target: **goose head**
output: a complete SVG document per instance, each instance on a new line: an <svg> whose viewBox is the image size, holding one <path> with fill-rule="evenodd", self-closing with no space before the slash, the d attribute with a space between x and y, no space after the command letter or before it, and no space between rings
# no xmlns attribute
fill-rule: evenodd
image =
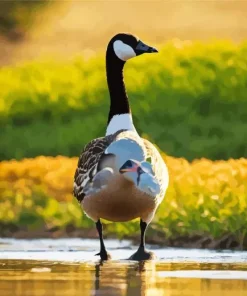
<svg viewBox="0 0 247 296"><path fill-rule="evenodd" d="M153 171L148 168L145 167L146 162L142 162L142 163L136 160L130 159L125 162L119 170L120 174L121 174L128 180L132 182L142 191L154 197L159 194L160 190L160 187L158 183L153 174Z"/></svg>
<svg viewBox="0 0 247 296"><path fill-rule="evenodd" d="M131 34L124 33L120 33L116 35L110 40L110 41L108 45L107 52L113 53L118 59L124 62L132 58L140 55L146 53L154 53L158 52L158 50L144 43L137 37Z"/></svg>

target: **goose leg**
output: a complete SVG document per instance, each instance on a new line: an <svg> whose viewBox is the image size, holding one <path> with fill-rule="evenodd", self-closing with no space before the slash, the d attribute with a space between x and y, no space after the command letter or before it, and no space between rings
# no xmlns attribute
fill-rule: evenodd
<svg viewBox="0 0 247 296"><path fill-rule="evenodd" d="M129 259L132 260L139 261L146 260L150 260L155 259L155 257L154 253L150 252L148 252L145 248L145 234L147 227L147 223L140 220L141 239L140 245L138 249Z"/></svg>
<svg viewBox="0 0 247 296"><path fill-rule="evenodd" d="M101 259L102 260L106 260L111 259L111 257L109 253L107 253L104 243L102 229L103 229L102 226L100 219L96 222L96 227L99 235L100 243L100 252L97 254L95 255L99 255Z"/></svg>

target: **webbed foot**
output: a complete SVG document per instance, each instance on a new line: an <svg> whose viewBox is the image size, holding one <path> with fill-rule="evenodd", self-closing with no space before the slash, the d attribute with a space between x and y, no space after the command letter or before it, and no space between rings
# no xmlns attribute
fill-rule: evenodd
<svg viewBox="0 0 247 296"><path fill-rule="evenodd" d="M105 251L107 250L103 250L98 253L94 255L96 256L100 256L101 260L105 260L103 261L110 260L111 259L111 255L107 252Z"/></svg>
<svg viewBox="0 0 247 296"><path fill-rule="evenodd" d="M140 261L148 260L152 260L156 259L156 255L152 252L147 251L144 247L139 247L139 248L129 259L129 260Z"/></svg>

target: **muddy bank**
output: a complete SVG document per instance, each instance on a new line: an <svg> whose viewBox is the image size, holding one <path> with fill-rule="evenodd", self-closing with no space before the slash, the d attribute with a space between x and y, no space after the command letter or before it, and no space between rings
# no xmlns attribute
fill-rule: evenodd
<svg viewBox="0 0 247 296"><path fill-rule="evenodd" d="M172 247L193 248L204 249L204 248L217 250L221 249L240 250L247 250L247 238L240 242L236 237L230 234L227 234L220 238L216 239L209 236L198 235L184 236L179 236L172 238L166 238L162 232L158 232L151 229L147 234L146 241L148 244L152 244L161 246ZM79 229L71 225L64 228L57 228L49 229L44 227L42 228L29 230L24 227L19 227L10 223L9 225L0 225L0 236L3 238L32 239L43 238L84 238L91 239L98 238L97 232L95 228L91 228ZM123 239L129 239L133 241L133 243L137 245L139 242L139 233L135 233L135 234L123 237ZM117 235L111 234L105 234L104 237L107 238L117 238Z"/></svg>

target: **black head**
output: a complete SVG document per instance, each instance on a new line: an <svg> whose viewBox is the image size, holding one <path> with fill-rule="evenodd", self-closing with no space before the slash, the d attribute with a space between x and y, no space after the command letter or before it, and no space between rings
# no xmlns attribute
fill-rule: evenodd
<svg viewBox="0 0 247 296"><path fill-rule="evenodd" d="M131 34L125 33L120 33L116 35L109 42L107 51L113 51L117 57L121 60L125 62L129 59L142 54L145 53L153 53L158 52L157 49L145 44L137 37Z"/></svg>

